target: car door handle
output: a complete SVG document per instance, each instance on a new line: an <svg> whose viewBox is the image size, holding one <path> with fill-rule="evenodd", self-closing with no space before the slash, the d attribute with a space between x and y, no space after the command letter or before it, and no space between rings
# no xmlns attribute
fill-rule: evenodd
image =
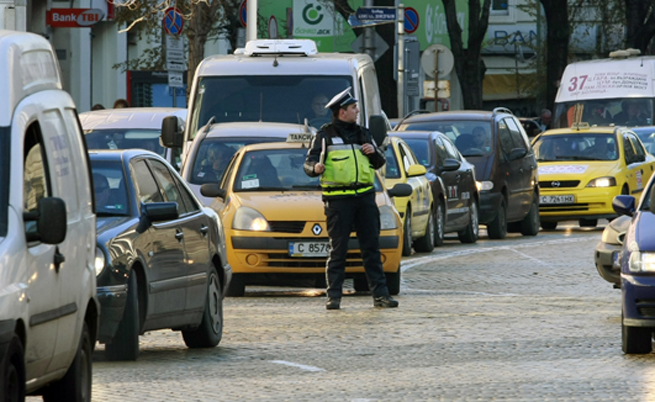
<svg viewBox="0 0 655 402"><path fill-rule="evenodd" d="M208 226L204 225L202 225L200 229L200 231L205 237L207 234L209 229Z"/></svg>
<svg viewBox="0 0 655 402"><path fill-rule="evenodd" d="M181 231L177 231L175 235L175 238L179 241L181 241L183 239L184 235L185 234Z"/></svg>

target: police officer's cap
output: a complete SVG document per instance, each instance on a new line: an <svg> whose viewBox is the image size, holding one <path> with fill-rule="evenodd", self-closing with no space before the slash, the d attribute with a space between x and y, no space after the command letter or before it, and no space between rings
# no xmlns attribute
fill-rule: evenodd
<svg viewBox="0 0 655 402"><path fill-rule="evenodd" d="M325 108L328 108L334 111L335 109L344 108L351 104L359 102L351 95L350 91L353 87L349 87L344 90L335 96L326 104Z"/></svg>

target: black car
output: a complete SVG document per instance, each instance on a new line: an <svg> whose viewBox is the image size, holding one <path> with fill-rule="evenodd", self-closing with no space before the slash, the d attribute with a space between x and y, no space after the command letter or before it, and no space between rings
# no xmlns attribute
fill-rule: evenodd
<svg viewBox="0 0 655 402"><path fill-rule="evenodd" d="M539 191L537 179L537 162L526 133L517 118L507 108L497 108L492 111L460 111L419 114L403 119L396 128L397 131L422 130L443 132L454 143L462 155L475 166L477 184L480 194L480 223L487 225L488 236L493 239L503 239L509 231L520 232L524 235L537 235L539 228Z"/></svg>
<svg viewBox="0 0 655 402"><path fill-rule="evenodd" d="M443 213L437 219L438 224L435 233L435 245L442 245L444 233L457 232L461 242L468 243L473 243L477 241L479 229L479 195L477 189L475 177L475 167L463 157L449 138L439 131L403 131L390 134L400 137L407 143L414 153L419 163L426 167L427 171L426 176L430 182L434 200L438 200L441 204Z"/></svg>
<svg viewBox="0 0 655 402"><path fill-rule="evenodd" d="M147 331L168 328L181 331L186 345L191 348L216 346L222 338L223 317L222 300L232 276L231 266L227 265L222 224L217 214L210 209L203 207L174 169L160 155L144 150L94 151L89 152L92 167L97 215L97 245L95 266L97 278L97 292L101 307L99 342L104 343L106 358L110 360L136 360L139 350L139 335Z"/></svg>

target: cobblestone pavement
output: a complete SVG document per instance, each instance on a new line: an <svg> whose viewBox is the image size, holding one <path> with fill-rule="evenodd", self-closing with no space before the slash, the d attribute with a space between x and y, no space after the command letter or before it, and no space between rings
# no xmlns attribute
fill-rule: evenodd
<svg viewBox="0 0 655 402"><path fill-rule="evenodd" d="M142 337L140 359L135 362L105 362L101 344L94 353L94 401L344 401L655 401L655 354L625 357L621 351L620 316L620 292L600 278L593 264L593 250L600 238L602 228L592 230L570 227L529 237L513 235L499 242L484 237L476 244L466 246L451 238L440 248L429 254L416 254L403 260L403 278L398 309L373 309L370 295L347 292L340 311L326 311L324 292L319 289L247 288L246 297L225 300L225 329L222 342L213 350L190 350L185 347L180 334L170 331L151 332Z"/></svg>

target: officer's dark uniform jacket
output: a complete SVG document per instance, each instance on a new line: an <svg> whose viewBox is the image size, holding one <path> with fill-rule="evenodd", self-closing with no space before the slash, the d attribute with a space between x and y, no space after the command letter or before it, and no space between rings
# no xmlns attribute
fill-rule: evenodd
<svg viewBox="0 0 655 402"><path fill-rule="evenodd" d="M386 160L382 151L377 147L368 130L355 123L349 123L333 118L332 123L324 125L315 137L303 168L310 177L317 177L319 173L314 172L314 165L319 162L325 138L326 153L324 162L325 170L321 176L321 185L323 189L323 199L334 199L366 194L374 191L375 171L384 165ZM375 152L366 156L361 150L361 146L367 143L372 144L375 148Z"/></svg>

